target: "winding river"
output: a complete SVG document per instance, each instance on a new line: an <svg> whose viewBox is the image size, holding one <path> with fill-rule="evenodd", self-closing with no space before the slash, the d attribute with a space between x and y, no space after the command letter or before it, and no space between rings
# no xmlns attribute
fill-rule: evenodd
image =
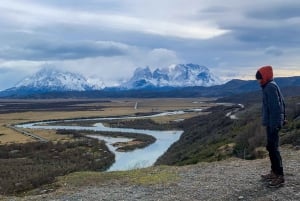
<svg viewBox="0 0 300 201"><path fill-rule="evenodd" d="M99 122L91 126L84 127L84 126L58 126L40 125L47 123L53 123L56 121L42 122L38 122L25 124L15 125L20 128L41 129L59 129L82 130L103 131L114 132L118 132L137 133L150 135L156 138L156 141L152 144L144 148L128 152L120 152L115 149L118 149L111 144L119 142L124 142L132 140L127 138L117 138L98 135L89 135L89 136L100 140L104 140L109 149L115 154L115 163L107 171L114 171L127 170L152 166L159 157L175 142L179 139L183 131L178 130L166 131L148 130L125 128L113 128L104 126L101 121L106 120L127 119L148 118L161 116L172 115L184 114L184 111L175 111L173 112L166 112L158 114L146 116L134 117L103 118L89 119L65 120L66 121L99 120Z"/></svg>

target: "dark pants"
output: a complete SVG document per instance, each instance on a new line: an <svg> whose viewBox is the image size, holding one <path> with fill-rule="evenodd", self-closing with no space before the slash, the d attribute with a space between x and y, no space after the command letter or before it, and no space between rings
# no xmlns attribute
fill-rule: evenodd
<svg viewBox="0 0 300 201"><path fill-rule="evenodd" d="M271 168L273 172L277 175L284 175L283 171L282 160L279 149L279 133L278 135L279 129L275 128L267 127L267 145L266 147L269 153L269 157L271 162Z"/></svg>

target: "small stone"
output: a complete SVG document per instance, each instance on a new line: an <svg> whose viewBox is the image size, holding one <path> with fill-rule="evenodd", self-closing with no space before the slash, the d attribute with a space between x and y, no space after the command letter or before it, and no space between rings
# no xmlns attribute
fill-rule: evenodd
<svg viewBox="0 0 300 201"><path fill-rule="evenodd" d="M13 150L8 153L12 154L16 154L20 152L20 150Z"/></svg>
<svg viewBox="0 0 300 201"><path fill-rule="evenodd" d="M40 194L44 194L48 192L47 190L42 190L41 189Z"/></svg>
<svg viewBox="0 0 300 201"><path fill-rule="evenodd" d="M239 196L238 199L240 200L244 199L244 196Z"/></svg>

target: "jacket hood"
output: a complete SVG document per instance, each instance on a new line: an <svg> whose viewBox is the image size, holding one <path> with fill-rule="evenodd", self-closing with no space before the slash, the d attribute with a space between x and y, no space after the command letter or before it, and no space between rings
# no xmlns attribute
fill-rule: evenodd
<svg viewBox="0 0 300 201"><path fill-rule="evenodd" d="M273 71L272 66L264 66L260 68L259 68L258 72L261 74L262 78L261 84L262 86L273 80Z"/></svg>

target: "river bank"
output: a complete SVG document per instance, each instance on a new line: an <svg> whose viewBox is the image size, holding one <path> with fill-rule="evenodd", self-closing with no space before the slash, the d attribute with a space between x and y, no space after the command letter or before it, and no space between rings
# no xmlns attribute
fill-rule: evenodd
<svg viewBox="0 0 300 201"><path fill-rule="evenodd" d="M122 128L108 127L103 124L102 121L119 120L137 120L141 118L160 117L182 114L185 112L181 111L173 111L171 112L163 112L158 114L147 116L134 116L110 117L91 119L79 119L71 120L71 119L63 121L62 123L79 122L80 125L84 121L95 121L99 122L90 126L73 126L59 125L60 121L48 121L26 123L14 125L15 128L22 129L35 129L56 130L60 130L68 133L68 130L75 134L79 132L79 135L87 135L91 138L95 138L104 141L111 152L115 153L115 163L110 167L109 171L127 170L152 166L155 162L170 146L172 144L178 140L183 132L182 130L153 130L129 128ZM119 146L121 141L121 144L128 143L123 149L116 149L116 142ZM134 140L138 138L141 139L134 142ZM93 135L92 131L98 135ZM124 134L127 139L124 139ZM132 143L128 144L129 140ZM129 150L134 150L126 153ZM102 131L104 135L101 136ZM137 136L141 134L141 137ZM146 145L150 146L145 147ZM135 149L140 148L142 149Z"/></svg>
<svg viewBox="0 0 300 201"><path fill-rule="evenodd" d="M231 158L223 161L208 163L200 163L193 165L177 167L175 166L157 166L149 168L124 172L96 173L91 172L85 173L75 173L58 179L56 183L59 187L51 192L38 195L30 195L23 197L2 197L3 201L43 200L47 201L54 200L58 201L67 200L77 201L82 200L86 201L99 200L105 201L112 200L136 201L139 200L155 201L160 200L168 201L179 200L185 201L202 200L207 200L222 201L226 200L267 201L284 200L295 201L300 199L300 151L291 147L283 146L282 151L286 176L286 182L285 186L277 189L272 189L260 181L260 174L269 170L269 159L245 160L235 158ZM50 189L44 188L34 193L47 192Z"/></svg>

